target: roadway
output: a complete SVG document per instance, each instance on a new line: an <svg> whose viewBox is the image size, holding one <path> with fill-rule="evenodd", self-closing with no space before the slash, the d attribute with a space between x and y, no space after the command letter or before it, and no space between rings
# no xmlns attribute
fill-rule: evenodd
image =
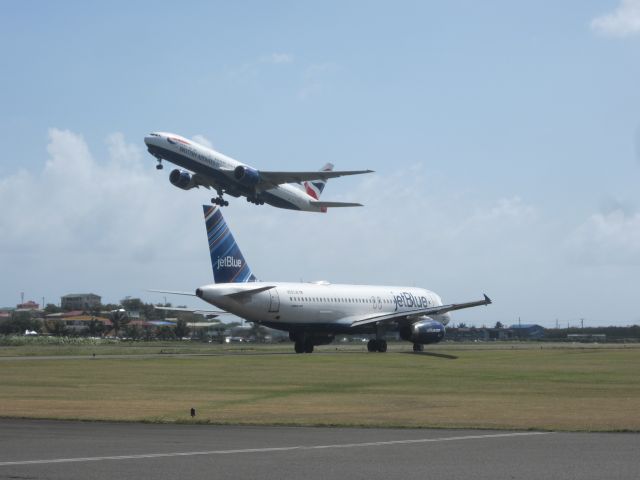
<svg viewBox="0 0 640 480"><path fill-rule="evenodd" d="M448 430L214 426L204 425L168 425L76 422L0 419L0 479L157 479L223 479L240 478L325 480L329 478L374 479L398 478L477 479L636 479L640 477L640 435L631 433L579 433Z"/></svg>

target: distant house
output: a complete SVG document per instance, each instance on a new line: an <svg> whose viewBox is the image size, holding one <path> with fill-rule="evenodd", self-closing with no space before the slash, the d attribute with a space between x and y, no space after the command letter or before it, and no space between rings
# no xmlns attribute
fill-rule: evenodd
<svg viewBox="0 0 640 480"><path fill-rule="evenodd" d="M514 332L515 337L521 339L530 339L535 340L542 339L545 334L545 330L542 326L535 324L514 324L516 325L511 325L510 329Z"/></svg>
<svg viewBox="0 0 640 480"><path fill-rule="evenodd" d="M32 300L29 300L25 302L17 305L17 309L20 310L37 310L41 307L40 306L39 304Z"/></svg>
<svg viewBox="0 0 640 480"><path fill-rule="evenodd" d="M85 293L83 294L68 294L61 297L61 308L64 310L73 310L88 311L101 305L101 296L91 293Z"/></svg>
<svg viewBox="0 0 640 480"><path fill-rule="evenodd" d="M98 317L82 314L78 314L78 312L69 312L74 314L72 315L65 315L55 314L47 316L48 319L57 319L62 321L69 329L75 333L83 333L88 329L90 322L95 320L100 322L108 329L111 327L112 323L110 319L102 317Z"/></svg>

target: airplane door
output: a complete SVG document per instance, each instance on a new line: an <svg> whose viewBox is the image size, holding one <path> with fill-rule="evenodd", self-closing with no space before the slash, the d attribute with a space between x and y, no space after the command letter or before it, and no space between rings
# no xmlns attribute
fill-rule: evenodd
<svg viewBox="0 0 640 480"><path fill-rule="evenodd" d="M267 310L271 313L274 312L274 313L279 311L280 302L278 293L276 288L273 288L268 290L268 291L270 295L270 301L269 310Z"/></svg>

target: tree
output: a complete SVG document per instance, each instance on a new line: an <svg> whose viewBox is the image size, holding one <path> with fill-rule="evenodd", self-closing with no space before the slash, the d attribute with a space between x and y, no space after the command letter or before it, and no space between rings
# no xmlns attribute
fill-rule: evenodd
<svg viewBox="0 0 640 480"><path fill-rule="evenodd" d="M163 340L170 340L175 339L175 334L174 330L170 327L166 325L164 325L159 328L156 334L156 338Z"/></svg>
<svg viewBox="0 0 640 480"><path fill-rule="evenodd" d="M126 337L131 339L136 340L140 339L142 336L142 331L140 327L139 326L134 324L135 325L127 325L125 328L125 335Z"/></svg>
<svg viewBox="0 0 640 480"><path fill-rule="evenodd" d="M10 319L6 320L0 324L0 334L24 334L26 330L31 330L40 331L42 327L41 320L32 318L30 312L17 312L13 311L11 315Z"/></svg>
<svg viewBox="0 0 640 480"><path fill-rule="evenodd" d="M143 309L143 304L140 298L132 298L128 297L121 300L121 304L126 311L133 312L141 312Z"/></svg>
<svg viewBox="0 0 640 480"><path fill-rule="evenodd" d="M186 320L182 318L179 318L174 328L175 337L179 338L183 338L188 336L190 332L190 328L189 328Z"/></svg>
<svg viewBox="0 0 640 480"><path fill-rule="evenodd" d="M44 310L45 314L50 315L48 314L58 313L62 312L62 309L56 305L51 303L48 303L44 308Z"/></svg>
<svg viewBox="0 0 640 480"><path fill-rule="evenodd" d="M254 322L251 327L249 331L250 335L250 337L254 338L256 342L263 343L264 339L267 333L267 330L263 326L258 323Z"/></svg>
<svg viewBox="0 0 640 480"><path fill-rule="evenodd" d="M64 336L68 335L69 331L64 321L58 319L46 321L46 328L48 332L55 336Z"/></svg>
<svg viewBox="0 0 640 480"><path fill-rule="evenodd" d="M87 327L88 327L87 332L90 336L94 337L98 336L102 336L106 329L105 324L101 321L95 318L93 318L88 322Z"/></svg>
<svg viewBox="0 0 640 480"><path fill-rule="evenodd" d="M497 321L494 328L499 329L505 328L504 327L504 325L499 321Z"/></svg>
<svg viewBox="0 0 640 480"><path fill-rule="evenodd" d="M109 318L112 323L112 329L116 337L118 337L119 331L124 326L129 323L130 320L125 310L123 309L112 310L109 314Z"/></svg>

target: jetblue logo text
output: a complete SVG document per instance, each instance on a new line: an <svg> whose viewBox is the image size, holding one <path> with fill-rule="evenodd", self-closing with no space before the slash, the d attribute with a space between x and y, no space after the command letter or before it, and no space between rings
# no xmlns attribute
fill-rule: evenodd
<svg viewBox="0 0 640 480"><path fill-rule="evenodd" d="M235 257L230 256L227 256L223 257L219 257L217 260L217 268L220 269L225 267L238 268L242 267L242 260L234 258Z"/></svg>
<svg viewBox="0 0 640 480"><path fill-rule="evenodd" d="M398 295L393 296L396 312L400 308L406 307L407 308L428 308L428 301L425 296L417 297L409 293L405 292Z"/></svg>

